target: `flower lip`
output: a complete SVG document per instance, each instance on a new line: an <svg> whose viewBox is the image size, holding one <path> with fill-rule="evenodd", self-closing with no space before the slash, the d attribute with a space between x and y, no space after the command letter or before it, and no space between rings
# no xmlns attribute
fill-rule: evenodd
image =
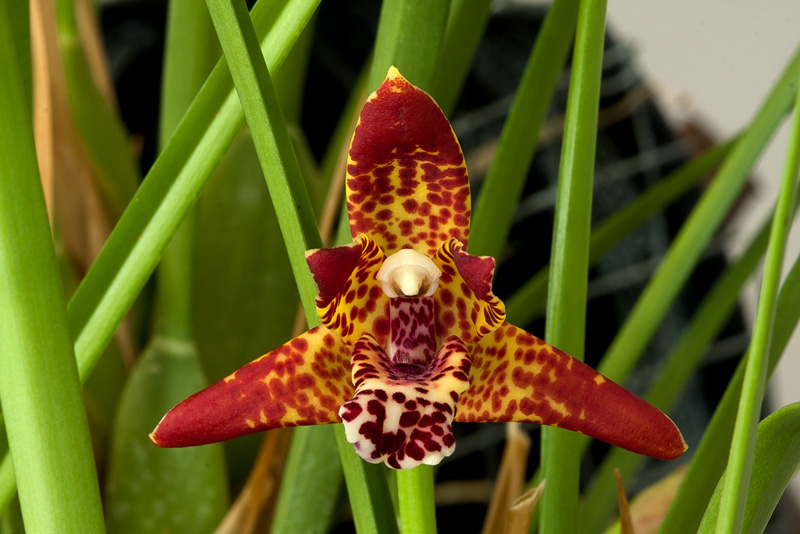
<svg viewBox="0 0 800 534"><path fill-rule="evenodd" d="M385 294L390 298L403 297L428 297L433 295L438 288L441 271L429 257L412 249L403 249L385 259L376 276Z"/></svg>

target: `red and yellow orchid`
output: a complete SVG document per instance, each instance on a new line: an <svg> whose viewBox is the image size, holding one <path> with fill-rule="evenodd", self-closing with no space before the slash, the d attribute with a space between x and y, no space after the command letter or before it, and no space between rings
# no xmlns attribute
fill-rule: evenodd
<svg viewBox="0 0 800 534"><path fill-rule="evenodd" d="M165 416L150 436L159 447L196 446L273 428L343 422L348 440L364 460L400 469L439 462L455 450L451 422L526 422L555 426L580 432L632 451L663 459L674 459L687 449L679 431L666 415L574 358L505 321L504 304L491 292L494 259L467 254L470 214L470 190L463 154L447 119L431 97L408 82L393 67L381 87L367 99L351 142L347 169L347 206L354 243L341 247L308 251L307 262L318 288L317 309L322 324L264 355L215 384L181 402Z"/></svg>

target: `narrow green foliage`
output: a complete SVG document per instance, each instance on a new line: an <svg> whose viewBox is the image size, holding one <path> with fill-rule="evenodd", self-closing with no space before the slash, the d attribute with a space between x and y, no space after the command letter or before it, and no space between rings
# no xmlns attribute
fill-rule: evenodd
<svg viewBox="0 0 800 534"><path fill-rule="evenodd" d="M286 282L292 279L291 267L248 130L246 128L236 139L206 187L195 209L195 243L193 301L193 332L205 373L210 382L215 382L267 351L280 345L290 338L299 300L296 284ZM256 434L225 442L229 474L234 485L243 484L252 466L262 434Z"/></svg>
<svg viewBox="0 0 800 534"><path fill-rule="evenodd" d="M728 267L716 281L689 320L688 326L668 354L663 365L654 382L643 396L647 401L664 411L669 412L691 377L692 372L697 368L711 343L715 340L731 316L739 302L739 292L761 260L766 250L769 236L769 225L766 224L738 259ZM633 480L648 458L614 447L602 462L585 494L580 518L581 532L598 532L617 509L613 470L617 467L625 480Z"/></svg>
<svg viewBox="0 0 800 534"><path fill-rule="evenodd" d="M614 381L623 382L640 357L655 331L733 203L744 184L756 160L794 100L797 79L800 74L800 51L794 57L748 128L729 155L683 226L657 271L653 276L601 361L598 371Z"/></svg>
<svg viewBox="0 0 800 534"><path fill-rule="evenodd" d="M784 254L791 221L792 208L796 194L796 180L800 158L800 92L798 90L794 116L785 158L785 163L779 195L772 224L753 335L748 355L743 386L728 463L727 474L722 492L716 532L720 534L740 532L743 518L744 506L753 463L756 430L766 385L767 366ZM800 75L795 78L796 86Z"/></svg>
<svg viewBox="0 0 800 534"><path fill-rule="evenodd" d="M21 505L27 530L31 532L50 532L57 524L59 532L74 533L103 532L103 518L87 423L65 310L65 305L37 165L30 108L19 103L29 101L30 77L29 64L22 65L17 52L30 46L28 42L14 40L26 37L29 22L26 10L0 6L0 66L4 74L3 90L0 95L0 178L0 289L0 395L11 456L14 461ZM9 468L0 465L0 473L6 483L11 482ZM0 490L0 495L9 496L7 487Z"/></svg>
<svg viewBox="0 0 800 534"><path fill-rule="evenodd" d="M115 418L104 501L109 531L125 533L156 531L183 532L210 532L218 525L228 508L227 479L222 445L167 450L155 447L147 437L163 415L182 399L207 385L201 369L192 331L194 223L191 213L182 224L163 254L158 270L155 318L156 332L141 356L125 387ZM168 25L169 40L165 53L160 132L162 142L169 137L218 58L214 44L216 40L207 11L202 4L173 1L170 5Z"/></svg>
<svg viewBox="0 0 800 534"><path fill-rule="evenodd" d="M18 499L14 499L4 514L0 514L0 534L25 534L25 530L21 511L19 501Z"/></svg>
<svg viewBox="0 0 800 534"><path fill-rule="evenodd" d="M652 216L676 200L716 167L730 151L734 145L735 139L717 146L685 164L645 191L637 198L592 229L589 256L589 265L593 266L627 235L637 229ZM545 267L518 289L510 298L505 301L507 315L514 324L527 324L543 312L546 300L549 268Z"/></svg>
<svg viewBox="0 0 800 534"><path fill-rule="evenodd" d="M245 112L281 229L309 325L319 324L315 306L316 289L305 262L305 250L322 246L312 210L266 66L256 45L255 37L244 2L224 0L208 0L208 5ZM299 481L299 468L295 463L308 456L299 454L304 446L318 448L310 438L319 436L321 429L307 429L299 433L301 446L292 444L290 464L284 483L288 485L299 486L301 491L322 485L335 488L335 476L325 481L317 476L307 480L313 484L292 484ZM377 524L372 499L388 501L388 490L375 487L372 495L350 491L351 504L367 521ZM363 463L343 462L348 488L362 487L367 484ZM311 525L328 523L318 514L326 512L324 506L314 505L311 512L292 521L301 521L305 532ZM279 503L278 518L288 522L284 504ZM286 523L280 523L276 517L276 530L286 529ZM351 446L344 442L347 452L352 453ZM317 502L315 498L306 502Z"/></svg>
<svg viewBox="0 0 800 534"><path fill-rule="evenodd" d="M446 115L450 114L454 108L467 76L470 64L489 19L491 0L452 0L447 21L440 53L436 76L436 82L431 94Z"/></svg>
<svg viewBox="0 0 800 534"><path fill-rule="evenodd" d="M16 485L13 468L10 457L10 454L4 428L0 435L0 458L2 461L0 464L0 516L2 516L9 505L13 500L16 495ZM2 418L2 413L0 413L0 418Z"/></svg>
<svg viewBox="0 0 800 534"><path fill-rule="evenodd" d="M110 533L164 532L193 534L213 531L228 509L227 481L222 447L218 445L175 449L162 449L152 444L148 436L163 415L177 403L196 392L205 382L193 343L157 337L144 352L125 387L115 421L107 482L104 497L107 527Z"/></svg>
<svg viewBox="0 0 800 534"><path fill-rule="evenodd" d="M314 427L300 427L293 430L291 447L286 466L271 531L275 534L293 534L297 533L322 534L328 532L336 503L340 493L342 478L342 466L339 459L339 453L334 434L335 429L333 424ZM298 503L302 503L302 510L298 510Z"/></svg>
<svg viewBox="0 0 800 534"><path fill-rule="evenodd" d="M87 376L107 343L158 262L161 254L244 122L244 117L223 60L217 65L151 170L90 270L70 301L68 311L81 377ZM262 42L262 49L269 63L275 68L280 65L319 0L294 0L287 6L259 3L253 11L253 20L261 34L269 32Z"/></svg>
<svg viewBox="0 0 800 534"><path fill-rule="evenodd" d="M70 301L67 310L81 380L85 381L113 334L154 269L161 254L222 156L243 124L244 118L224 62L220 62L214 70L140 188L98 257ZM281 64L296 38L316 7L318 0L294 0L286 4L261 2L254 8L252 16L259 35L264 35L262 49L268 61L277 68ZM0 479L0 496L10 491L4 484L7 479ZM14 59L26 56L17 54Z"/></svg>
<svg viewBox="0 0 800 534"><path fill-rule="evenodd" d="M429 92L435 87L438 64L450 6L450 0L385 0L382 5L375 47L373 62L367 84L368 92L376 90L385 77L389 67L393 65L413 84Z"/></svg>
<svg viewBox="0 0 800 534"><path fill-rule="evenodd" d="M169 2L160 105L159 136L159 145L163 150L195 96L221 56L219 47L208 12L204 5L193 2L183 2L179 0L174 0Z"/></svg>
<svg viewBox="0 0 800 534"><path fill-rule="evenodd" d="M800 465L800 404L796 403L780 409L768 417L758 425L757 435L754 450L754 464L758 465L746 487L746 505L742 509L742 526L741 531L750 534L758 534L764 531L773 512L791 479ZM725 482L729 476L726 472L713 495L698 532L705 534L714 532L720 512Z"/></svg>
<svg viewBox="0 0 800 534"><path fill-rule="evenodd" d="M662 525L662 532L671 533L693 532L697 530L704 511L696 503L707 503L726 465L731 441L744 374L745 362L741 361L738 367L715 411L681 485L671 505ZM800 318L800 257L787 275L779 294L775 315L775 323L767 370L767 380L777 365Z"/></svg>
<svg viewBox="0 0 800 534"><path fill-rule="evenodd" d="M236 87L247 120L275 210L309 324L314 323L316 288L305 261L305 251L322 246L309 197L304 185L302 176L277 99L266 64L260 52L256 35L245 4L241 1L217 0L208 0L207 3Z"/></svg>
<svg viewBox="0 0 800 534"><path fill-rule="evenodd" d="M595 152L605 26L606 3L602 0L583 0L580 5L577 26L560 170L554 229L547 308L546 340L582 360L585 338L586 295L588 280L588 265ZM555 428L542 428L542 477L547 481L547 490L542 497L540 515L540 533L564 533L577 532L579 465L580 453L576 434Z"/></svg>
<svg viewBox="0 0 800 534"><path fill-rule="evenodd" d="M508 209L508 205L515 205L520 197L538 143L538 135L546 114L569 51L578 17L579 0L556 0L551 6L535 41L508 117L504 125L494 159L482 186L474 212L469 245L471 254L484 255L500 258L511 226L514 210Z"/></svg>

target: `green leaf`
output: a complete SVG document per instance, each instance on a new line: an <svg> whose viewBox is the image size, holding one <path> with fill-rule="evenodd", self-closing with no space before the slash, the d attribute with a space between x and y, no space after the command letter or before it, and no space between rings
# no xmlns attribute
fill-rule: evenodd
<svg viewBox="0 0 800 534"><path fill-rule="evenodd" d="M489 19L491 4L491 0L452 0L447 20L444 38L441 46L435 86L431 94L446 115L450 114L455 106L469 71L469 67Z"/></svg>
<svg viewBox="0 0 800 534"><path fill-rule="evenodd" d="M667 356L653 383L642 397L663 411L669 412L691 377L693 372L700 364L713 340L717 338L739 303L739 292L760 262L767 248L769 236L769 226L768 221L738 259L730 264L715 282L689 320L688 325ZM633 481L648 458L614 447L603 460L585 493L580 520L581 532L599 532L617 508L613 469L618 468L624 479Z"/></svg>
<svg viewBox="0 0 800 534"><path fill-rule="evenodd" d="M227 482L222 446L218 444L177 449L164 449L154 446L148 436L163 415L176 404L205 385L205 379L199 366L195 349L192 343L156 337L140 358L124 389L115 420L104 500L107 528L110 533L158 533L162 532L195 534L212 533L228 510Z"/></svg>
<svg viewBox="0 0 800 534"><path fill-rule="evenodd" d="M20 103L30 102L30 65L19 62L28 55L17 53L29 46L29 42L14 40L27 37L27 10L0 6L0 67L4 73L3 89L0 93L0 184L0 295L0 395L10 450L16 469L20 501L28 532L49 532L57 524L60 532L72 533L104 532L103 518L86 417L83 404L56 259L38 171L29 106ZM10 478L8 468L2 465L0 475L7 484ZM0 495L8 496L7 486L0 490Z"/></svg>
<svg viewBox="0 0 800 534"><path fill-rule="evenodd" d="M88 375L101 352L157 264L163 251L242 125L244 118L227 72L227 65L223 61L217 65L129 205L97 259L72 298L68 308L71 330L75 336L76 355L81 376ZM252 15L260 33L268 33L262 42L262 49L270 64L276 67L282 62L302 28L309 19L318 0L293 0L286 5L260 2L255 6Z"/></svg>
<svg viewBox="0 0 800 534"><path fill-rule="evenodd" d="M4 514L0 515L0 534L24 534L25 532L20 505L18 499L14 499Z"/></svg>
<svg viewBox="0 0 800 534"><path fill-rule="evenodd" d="M581 361L584 353L589 247L596 139L605 28L606 4L605 0L582 0L579 9L559 177L551 262L545 339ZM547 482L547 491L542 495L539 526L542 533L564 533L577 532L580 448L577 434L556 428L542 428L542 450L541 454L542 476Z"/></svg>
<svg viewBox="0 0 800 534"><path fill-rule="evenodd" d="M720 401L690 464L681 486L672 503L662 526L662 531L668 533L696 532L704 510L696 503L707 503L725 467L731 440L744 373L745 362L741 361L724 394ZM800 258L798 258L786 278L779 294L775 316L776 318L768 364L768 377L772 374L800 318Z"/></svg>
<svg viewBox="0 0 800 534"><path fill-rule="evenodd" d="M747 488L746 503L742 510L743 519L742 532L757 534L764 531L773 512L795 472L800 465L800 403L795 403L780 409L762 421L758 426L753 463L759 467L754 470ZM712 497L698 532L705 533L714 532L719 515L724 484L728 476L726 471Z"/></svg>
<svg viewBox="0 0 800 534"><path fill-rule="evenodd" d="M323 534L329 531L335 506L338 500L343 478L338 449L334 435L335 427L341 425L323 425L314 427L300 427L293 430L292 435L291 453L288 457L271 531L276 534L292 534L296 533ZM302 513L298 513L298 503L302 503Z"/></svg>
<svg viewBox="0 0 800 534"><path fill-rule="evenodd" d="M753 335L748 353L743 385L727 469L728 474L723 487L718 521L716 530L719 534L740 532L741 528L744 504L752 468L756 429L766 387L768 360L785 248L792 217L794 200L796 196L796 179L800 162L800 90L798 90L794 116L785 158L784 169L776 207L772 223Z"/></svg>
<svg viewBox="0 0 800 534"><path fill-rule="evenodd" d="M305 260L305 251L322 246L310 201L277 99L268 69L259 49L257 39L245 3L237 0L206 0L236 87L251 133L272 200L309 324L314 323L316 317L314 301L317 291Z"/></svg>
<svg viewBox="0 0 800 534"><path fill-rule="evenodd" d="M450 6L450 0L384 0L381 10L373 60L367 84L368 93L376 90L385 78L390 66L394 65L411 83L430 93L435 86L438 64Z"/></svg>
<svg viewBox="0 0 800 534"><path fill-rule="evenodd" d="M291 269L272 206L249 134L246 128L237 138L211 179L198 203L195 216L196 230L193 329L200 357L208 379L216 382L268 350L280 345L290 338L299 300L296 285L291 282ZM257 434L225 442L229 471L233 483L243 483L249 472L259 444L264 436Z"/></svg>

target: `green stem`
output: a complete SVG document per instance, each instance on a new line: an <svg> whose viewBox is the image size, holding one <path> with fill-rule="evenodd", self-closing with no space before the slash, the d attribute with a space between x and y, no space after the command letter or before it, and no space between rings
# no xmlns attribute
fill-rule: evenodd
<svg viewBox="0 0 800 534"><path fill-rule="evenodd" d="M775 314L776 302L787 238L790 226L792 207L796 193L796 179L800 157L800 91L798 91L789 142L787 147L784 171L771 231L754 330L747 361L744 380L725 479L722 491L716 530L717 534L735 533L741 530L747 488L751 474L756 433L766 382L767 368Z"/></svg>
<svg viewBox="0 0 800 534"><path fill-rule="evenodd" d="M29 532L50 532L81 533L104 532L104 522L88 427L67 319L63 294L37 164L30 110L24 103L29 101L30 64L19 62L29 56L17 52L30 47L27 39L28 11L0 4L0 66L4 74L0 102L0 159L0 295L0 398L2 404L10 453L14 463L25 526ZM7 483L11 477L9 467L2 466L0 475Z"/></svg>
<svg viewBox="0 0 800 534"><path fill-rule="evenodd" d="M450 0L385 0L382 6L373 61L367 84L368 91L374 91L381 83L391 65L395 65L411 83L429 92L433 91L437 78L437 71L450 8ZM412 523L403 522L403 531L408 532L435 532L435 505L432 494L432 469L420 467L412 470L413 474L399 472L397 482L399 493L405 496L405 501L401 501L401 518L407 518ZM425 527L430 530L414 530ZM428 493L414 494L421 491Z"/></svg>
<svg viewBox="0 0 800 534"><path fill-rule="evenodd" d="M589 248L596 138L605 28L606 4L605 0L582 0L579 10L563 144L555 218L547 311L546 340L581 360L584 352ZM547 483L547 490L543 493L540 514L540 531L544 533L577 533L580 452L578 435L560 429L543 427L542 432L542 474Z"/></svg>
<svg viewBox="0 0 800 534"><path fill-rule="evenodd" d="M385 77L389 67L393 65L413 84L429 92L433 90L437 74L436 69L445 32L450 4L450 0L385 0L382 5L376 41L374 58L367 85L368 92L375 91Z"/></svg>
<svg viewBox="0 0 800 534"><path fill-rule="evenodd" d="M435 507L431 505L434 501L433 466L421 465L415 468L396 471L401 529L403 534L433 534L437 533L436 526Z"/></svg>

